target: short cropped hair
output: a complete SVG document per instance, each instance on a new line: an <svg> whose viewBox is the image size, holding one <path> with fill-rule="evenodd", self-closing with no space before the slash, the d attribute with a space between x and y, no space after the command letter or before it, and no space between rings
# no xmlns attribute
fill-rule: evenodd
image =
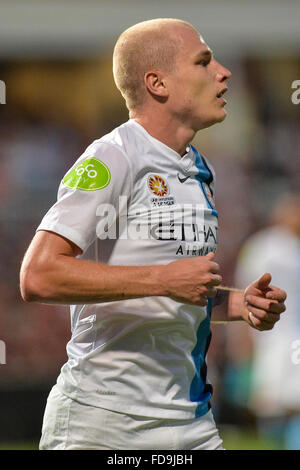
<svg viewBox="0 0 300 470"><path fill-rule="evenodd" d="M183 25L194 29L192 25L182 20L169 18L162 18L145 21L137 24L124 31L117 40L114 50L113 57L113 73L115 82L117 87L126 101L126 105L129 110L134 110L138 108L143 104L146 97L146 87L144 81L144 76L149 70L154 69L169 73L174 70L176 62L176 56L182 45L182 41L179 35L175 34L172 26Z"/></svg>

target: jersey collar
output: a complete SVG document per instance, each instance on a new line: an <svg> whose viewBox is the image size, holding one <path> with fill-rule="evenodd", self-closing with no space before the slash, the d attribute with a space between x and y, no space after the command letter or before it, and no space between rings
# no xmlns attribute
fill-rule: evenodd
<svg viewBox="0 0 300 470"><path fill-rule="evenodd" d="M146 129L133 119L129 119L128 123L132 125L149 141L162 153L169 156L174 159L175 158L180 165L183 167L186 172L194 163L196 158L191 146L186 147L186 153L182 156L177 152L159 140L150 135L146 130Z"/></svg>

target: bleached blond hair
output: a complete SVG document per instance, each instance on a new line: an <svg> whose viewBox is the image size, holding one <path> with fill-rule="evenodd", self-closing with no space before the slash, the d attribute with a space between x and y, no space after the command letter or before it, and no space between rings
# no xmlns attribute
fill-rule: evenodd
<svg viewBox="0 0 300 470"><path fill-rule="evenodd" d="M167 18L159 18L139 23L129 28L122 33L116 42L113 55L113 76L117 87L126 101L126 105L129 110L135 110L140 107L144 103L146 96L146 86L144 82L144 77L147 72L151 70L158 70L169 73L175 69L177 52L182 48L183 42L179 34L176 34L174 27L179 25L195 29L192 25L185 21L179 19Z"/></svg>

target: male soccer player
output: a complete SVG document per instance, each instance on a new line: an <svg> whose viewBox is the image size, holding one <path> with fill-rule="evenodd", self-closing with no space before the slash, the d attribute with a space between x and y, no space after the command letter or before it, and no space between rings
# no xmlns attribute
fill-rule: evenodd
<svg viewBox="0 0 300 470"><path fill-rule="evenodd" d="M190 143L197 131L222 121L226 116L224 95L231 73L217 61L201 36L189 23L175 19L158 19L140 23L126 30L119 38L114 49L113 70L116 84L126 101L130 120L91 144L62 180L57 201L43 219L24 259L21 271L21 292L26 301L71 304L72 337L67 346L68 360L47 400L40 449L223 449L210 408L212 388L207 379L205 357L209 346L212 299L221 283L220 269L214 259L217 243L217 213L213 198L215 177L211 166ZM271 329L284 309L285 292L269 285L271 275L265 274L242 292L232 292L228 304L228 320L242 319L257 329Z"/></svg>

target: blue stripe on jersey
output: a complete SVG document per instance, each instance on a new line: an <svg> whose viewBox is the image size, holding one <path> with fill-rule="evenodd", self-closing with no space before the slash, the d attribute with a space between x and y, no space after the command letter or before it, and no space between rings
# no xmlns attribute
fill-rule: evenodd
<svg viewBox="0 0 300 470"><path fill-rule="evenodd" d="M205 360L211 338L210 324L210 320L212 308L212 299L209 298L207 308L207 316L200 324L197 333L197 342L191 354L195 365L196 371L195 375L191 383L190 392L190 400L198 403L195 413L195 418L201 417L203 415L210 409L210 405L209 401L212 395L213 390L211 384L206 384L207 372L207 366Z"/></svg>
<svg viewBox="0 0 300 470"><path fill-rule="evenodd" d="M209 169L205 163L204 162L202 157L195 147L191 145L191 147L194 152L196 156L196 159L195 164L197 168L199 171L197 175L195 175L195 178L198 182L201 188L207 203L208 207L212 209L212 214L218 217L218 213L215 207L213 207L209 200L203 187L203 183L209 184L210 183L212 179L212 175Z"/></svg>

